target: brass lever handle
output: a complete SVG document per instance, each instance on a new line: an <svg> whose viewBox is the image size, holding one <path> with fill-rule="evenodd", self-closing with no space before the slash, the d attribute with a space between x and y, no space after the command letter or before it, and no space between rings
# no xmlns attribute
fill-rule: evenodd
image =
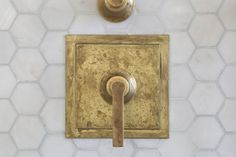
<svg viewBox="0 0 236 157"><path fill-rule="evenodd" d="M107 85L107 89L109 94L111 94L112 98L112 121L113 139L113 147L123 147L124 131L124 96L128 93L129 89L129 85L128 81L124 78L120 76L115 76L108 80Z"/></svg>
<svg viewBox="0 0 236 157"><path fill-rule="evenodd" d="M112 86L112 122L113 128L112 126L113 134L113 147L123 147L124 131L124 94L125 86L123 83L119 82L115 82Z"/></svg>
<svg viewBox="0 0 236 157"><path fill-rule="evenodd" d="M100 93L101 95L107 102L112 104L112 128L113 134L112 132L113 142L113 147L123 147L124 135L124 103L126 103L131 100L135 93L136 89L136 82L133 76L130 74L126 72L122 71L115 71L113 72L109 72L102 78L100 86Z"/></svg>

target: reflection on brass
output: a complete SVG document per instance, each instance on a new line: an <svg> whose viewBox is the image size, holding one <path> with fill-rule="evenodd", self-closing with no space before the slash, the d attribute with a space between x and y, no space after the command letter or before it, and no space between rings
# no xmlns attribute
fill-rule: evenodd
<svg viewBox="0 0 236 157"><path fill-rule="evenodd" d="M98 0L98 4L99 10L102 16L106 19L112 22L120 22L126 20L132 13L134 6L134 4L135 0Z"/></svg>
<svg viewBox="0 0 236 157"><path fill-rule="evenodd" d="M135 80L137 85L135 94L124 106L124 138L168 138L169 131L168 120L168 35L140 35L134 36L124 35L103 35L99 36L87 35L67 35L66 38L66 137L71 138L112 138L113 134L112 129L112 104L102 95L101 91L105 91L100 87L108 88L101 85L105 77L116 72L126 72L132 76Z"/></svg>

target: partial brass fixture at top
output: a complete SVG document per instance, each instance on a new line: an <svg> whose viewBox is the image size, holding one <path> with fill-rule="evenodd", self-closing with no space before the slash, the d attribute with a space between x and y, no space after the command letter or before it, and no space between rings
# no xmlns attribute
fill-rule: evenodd
<svg viewBox="0 0 236 157"><path fill-rule="evenodd" d="M132 13L134 6L134 0L98 0L98 2L99 10L103 17L108 20L112 22L120 22L126 20Z"/></svg>

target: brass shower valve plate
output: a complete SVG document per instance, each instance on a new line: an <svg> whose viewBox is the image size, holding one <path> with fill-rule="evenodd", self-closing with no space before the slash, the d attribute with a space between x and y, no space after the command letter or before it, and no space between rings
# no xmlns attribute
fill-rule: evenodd
<svg viewBox="0 0 236 157"><path fill-rule="evenodd" d="M125 71L132 75L136 82L136 93L124 106L124 134L125 138L168 138L169 134L168 107L168 44L169 42L168 35L93 35L67 35L66 38L66 137L71 138L112 138L112 107L110 103L104 99L101 93L101 83L103 78L109 73L115 71Z"/></svg>

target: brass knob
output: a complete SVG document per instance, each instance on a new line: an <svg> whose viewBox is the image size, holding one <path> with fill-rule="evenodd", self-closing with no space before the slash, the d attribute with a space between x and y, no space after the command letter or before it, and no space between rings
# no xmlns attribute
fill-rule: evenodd
<svg viewBox="0 0 236 157"><path fill-rule="evenodd" d="M112 135L113 141L113 147L123 147L124 133L124 103L129 101L134 95L136 90L136 82L134 78L129 74L127 72L121 71L117 71L115 72L110 72L105 75L102 80L100 86L100 91L101 95L107 102L112 103L112 123L113 137Z"/></svg>
<svg viewBox="0 0 236 157"><path fill-rule="evenodd" d="M98 2L99 10L102 16L106 19L112 22L119 22L123 21L129 17L132 13L134 6L134 0L98 0Z"/></svg>

